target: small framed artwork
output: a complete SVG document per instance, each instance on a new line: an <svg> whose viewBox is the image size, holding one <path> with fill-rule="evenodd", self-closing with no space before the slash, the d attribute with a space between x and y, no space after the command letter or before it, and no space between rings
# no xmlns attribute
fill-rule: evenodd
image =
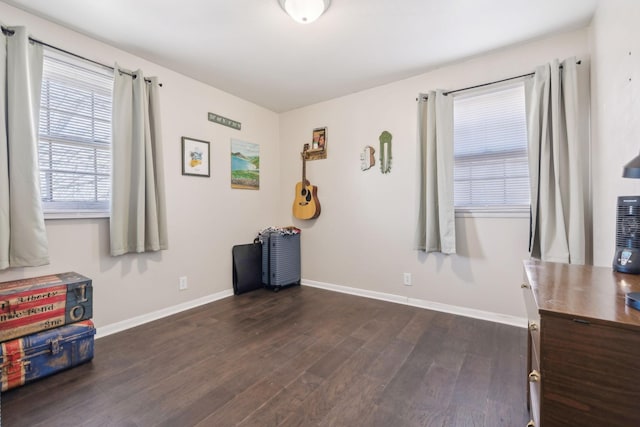
<svg viewBox="0 0 640 427"><path fill-rule="evenodd" d="M182 174L185 175L205 177L210 177L210 149L209 142L186 137L182 137Z"/></svg>
<svg viewBox="0 0 640 427"><path fill-rule="evenodd" d="M326 159L327 155L327 130L326 126L321 128L317 128L313 130L311 146L309 148L306 152L307 154L307 160Z"/></svg>

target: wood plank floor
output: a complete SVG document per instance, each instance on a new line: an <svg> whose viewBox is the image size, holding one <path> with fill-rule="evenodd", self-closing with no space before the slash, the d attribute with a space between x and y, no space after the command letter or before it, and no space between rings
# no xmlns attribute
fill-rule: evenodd
<svg viewBox="0 0 640 427"><path fill-rule="evenodd" d="M35 426L217 426L387 426L523 426L527 423L525 371L526 357L526 330L519 328L302 286L285 289L278 293L261 290L229 298L97 340L92 362L2 394L2 422L4 427Z"/></svg>

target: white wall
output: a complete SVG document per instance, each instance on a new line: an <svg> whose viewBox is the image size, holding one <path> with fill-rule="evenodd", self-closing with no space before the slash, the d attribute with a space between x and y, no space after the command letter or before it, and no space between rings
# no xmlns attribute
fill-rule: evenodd
<svg viewBox="0 0 640 427"><path fill-rule="evenodd" d="M129 54L0 3L0 13L3 25L26 25L34 38L106 64L117 62L125 68L143 70L146 76L156 75L163 84L161 91L161 109L168 210L169 250L151 254L111 257L108 253L108 219L46 220L50 249L51 264L43 267L11 269L0 272L0 281L66 271L76 271L93 279L94 291L94 319L98 328L231 289L231 249L233 245L251 242L259 229L276 222L276 198L279 194L279 131L277 114L221 91ZM259 144L262 168L259 191L230 190L230 141L231 137ZM211 178L181 176L180 140L183 136L209 141L211 149ZM243 130L239 131L208 122L206 112L214 112L241 122ZM187 291L178 292L178 276L188 276L189 287Z"/></svg>
<svg viewBox="0 0 640 427"><path fill-rule="evenodd" d="M607 0L600 3L593 20L591 37L592 53L592 106L593 174L594 264L604 266L611 266L615 247L615 228L617 196L640 195L640 180L622 178L623 165L637 155L640 150L640 26L640 2L633 0Z"/></svg>
<svg viewBox="0 0 640 427"><path fill-rule="evenodd" d="M519 285L522 279L522 260L528 257L528 217L456 218L458 255L423 254L413 250L416 210L416 95L431 89L456 89L532 72L536 66L555 58L563 59L574 55L585 60L588 68L589 43L588 28L547 39L513 47L442 68L416 77L289 112L281 115L281 152L282 178L280 215L303 229L302 238L303 278L324 284L344 286L522 318L525 314ZM290 212L295 183L300 180L300 153L303 143L310 140L312 128L328 126L328 159L307 162L307 178L318 187L322 211L319 219L308 221L293 220ZM379 146L378 137L384 129L393 134L393 162L391 174L381 175L379 166L364 172L360 171L359 154L365 145ZM413 273L413 287L403 286L402 272Z"/></svg>
<svg viewBox="0 0 640 427"><path fill-rule="evenodd" d="M157 75L164 85L161 99L169 223L170 249L159 253L112 258L108 254L108 219L46 221L52 263L45 267L0 271L0 281L71 270L82 273L94 279L96 324L103 327L231 289L231 246L251 241L257 230L267 225L292 223L302 228L303 279L314 283L345 286L515 317L525 317L519 286L522 275L521 260L527 257L528 218L457 218L457 256L425 255L413 250L416 204L416 99L417 93L436 88L455 89L530 72L534 67L551 59L572 56L589 59L589 29L585 29L483 55L412 78L283 114L276 114L154 64L0 3L0 12L4 25L27 25L34 37L101 62L143 69L146 75ZM308 178L319 187L322 215L315 221L297 221L290 214L295 183L300 180L300 157L303 142L309 142L313 127L328 126L328 159L308 162ZM232 136L261 145L261 191L230 190L229 140ZM180 176L180 139L183 135L212 142L212 175L210 179ZM383 130L393 133L393 164L391 174L381 175L378 165L366 172L359 171L359 156L364 145L378 146L378 137ZM243 122L240 132L208 122L205 114L210 111ZM189 291L177 291L178 276L189 276ZM402 286L402 272L413 273L413 287ZM606 15L599 31L615 25ZM609 115L612 128L616 116Z"/></svg>

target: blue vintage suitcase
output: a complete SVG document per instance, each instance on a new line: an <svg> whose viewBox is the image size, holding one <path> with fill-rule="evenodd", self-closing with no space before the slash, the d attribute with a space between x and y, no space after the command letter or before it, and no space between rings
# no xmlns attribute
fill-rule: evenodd
<svg viewBox="0 0 640 427"><path fill-rule="evenodd" d="M300 233L292 234L283 234L277 231L268 231L262 235L263 244L262 247L262 281L264 285L277 289L284 286L295 284L300 284L301 274Z"/></svg>
<svg viewBox="0 0 640 427"><path fill-rule="evenodd" d="M82 275L72 272L67 272L0 283L0 342L28 335L45 330L92 318L92 280Z"/></svg>
<svg viewBox="0 0 640 427"><path fill-rule="evenodd" d="M1 391L3 392L7 390L86 362L92 359L94 354L94 343L95 327L91 320L86 320L4 342L0 344Z"/></svg>

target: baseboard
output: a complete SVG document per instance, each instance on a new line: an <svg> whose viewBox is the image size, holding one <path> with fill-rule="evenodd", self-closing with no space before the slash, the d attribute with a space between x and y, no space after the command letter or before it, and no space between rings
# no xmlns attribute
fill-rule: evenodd
<svg viewBox="0 0 640 427"><path fill-rule="evenodd" d="M526 328L528 323L526 319L507 315L445 304L403 296L344 286L321 282L303 279L300 284L307 286L348 294L427 309L489 321ZM228 297L233 295L233 290L229 289L214 294L132 318L97 328L96 340L103 337L184 311Z"/></svg>
<svg viewBox="0 0 640 427"><path fill-rule="evenodd" d="M301 285L359 296L391 302L443 312L458 315L505 324L518 327L526 328L528 324L527 319L518 317L457 306L397 295L332 284L302 279Z"/></svg>
<svg viewBox="0 0 640 427"><path fill-rule="evenodd" d="M149 313L119 322L97 328L96 339L104 337L131 328L178 313L234 295L233 290L229 289L197 299Z"/></svg>

